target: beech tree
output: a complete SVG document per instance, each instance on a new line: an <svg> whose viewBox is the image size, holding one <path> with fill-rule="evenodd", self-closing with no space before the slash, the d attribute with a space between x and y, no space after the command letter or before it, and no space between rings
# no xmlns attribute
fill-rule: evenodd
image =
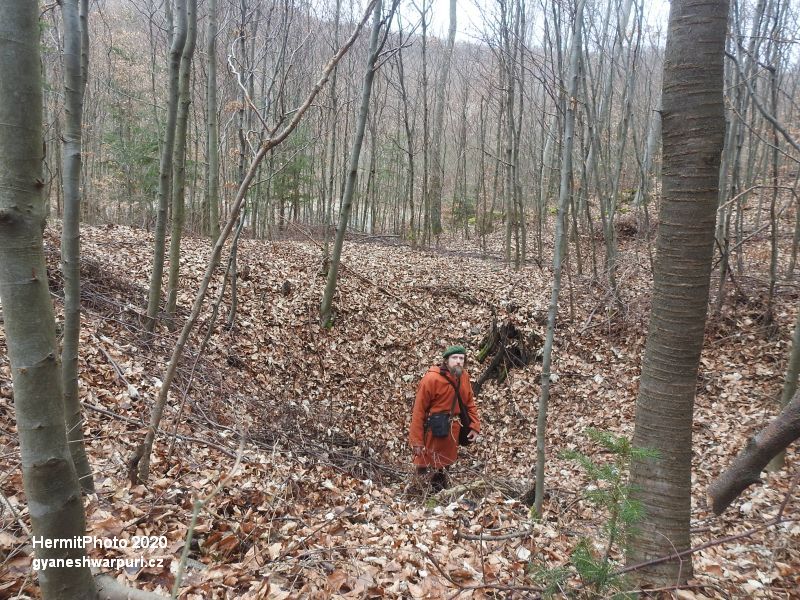
<svg viewBox="0 0 800 600"><path fill-rule="evenodd" d="M213 245L220 233L219 217L219 128L217 110L217 61L216 40L218 32L217 0L209 0L208 7L207 51L208 77L206 90L207 116L206 141L207 161L206 189L208 209L208 232Z"/></svg>
<svg viewBox="0 0 800 600"><path fill-rule="evenodd" d="M19 439L24 489L34 538L45 540L69 540L86 535L85 516L79 482L69 450L64 415L63 389L53 310L48 283L42 235L46 218L42 176L42 90L39 45L39 5L23 0L0 3L0 180L0 300L13 384L14 409ZM96 585L88 566L48 566L37 573L44 600L115 600L124 598L155 599L157 595L128 590L107 576L99 576ZM59 559L81 561L85 554L85 548L48 547L36 544L33 549L39 560ZM74 28L78 9L77 3L66 7L69 26Z"/></svg>
<svg viewBox="0 0 800 600"><path fill-rule="evenodd" d="M456 0L449 0L449 28L443 60L436 82L434 111L433 134L431 146L431 170L429 195L430 201L432 234L437 237L442 233L442 180L443 176L442 151L442 144L444 124L445 94L449 80L457 23Z"/></svg>
<svg viewBox="0 0 800 600"><path fill-rule="evenodd" d="M143 441L129 458L128 463L129 471L132 481L146 481L149 476L151 453L178 364L190 334L199 316L213 274L219 259L222 249L234 226L242 209L250 186L262 161L273 149L283 143L298 126L329 78L332 71L354 44L373 9L375 0L371 1L364 14L354 28L351 35L326 63L319 78L298 107L290 111L291 119L284 125L284 114L277 120L277 124L266 130L266 136L260 145L239 187L231 209L229 217L216 242L195 298L189 315L181 330L164 375L163 382L157 399L152 408L147 432ZM260 115L260 120L265 123L264 116Z"/></svg>
<svg viewBox="0 0 800 600"><path fill-rule="evenodd" d="M172 161L172 227L170 241L170 260L166 312L171 318L175 314L179 282L180 242L183 231L185 206L187 128L189 119L191 66L196 43L197 21L197 0L186 0L186 16L187 20L185 41L182 49L179 69L177 107L175 138Z"/></svg>
<svg viewBox="0 0 800 600"><path fill-rule="evenodd" d="M636 410L634 446L658 450L659 459L634 459L630 478L634 497L641 502L647 514L632 540L627 559L630 565L669 555L690 548L692 428L694 399L708 303L717 202L719 167L724 135L723 67L728 7L728 0L675 0L671 7L662 92L663 194L660 211L651 314ZM639 572L642 581L664 585L681 583L692 577L692 568L678 559L647 566Z"/></svg>
<svg viewBox="0 0 800 600"><path fill-rule="evenodd" d="M566 238L565 233L566 214L571 191L573 139L575 130L575 104L570 100L577 95L582 32L584 1L578 0L575 12L571 42L569 66L565 103L566 111L564 122L562 157L562 166L553 260L553 277L542 366L541 391L537 414L536 443L537 451L535 494L534 506L537 514L541 515L544 493L545 441L547 411L549 398L551 357L555 331L561 280L562 262Z"/></svg>
<svg viewBox="0 0 800 600"><path fill-rule="evenodd" d="M175 10L178 16L177 28L172 38L168 64L169 72L167 100L168 106L159 170L158 202L155 233L153 267L148 298L146 326L149 331L153 331L160 306L164 264L167 215L172 187L172 166L178 108L179 78L181 57L186 40L188 18L186 0L175 0Z"/></svg>
<svg viewBox="0 0 800 600"><path fill-rule="evenodd" d="M78 371L80 320L80 252L79 227L81 204L81 193L80 186L82 157L83 95L88 74L88 0L64 0L62 7L64 24L65 116L65 126L63 138L63 168L64 208L62 228L61 262L64 279L64 334L62 348L62 374L64 390L64 409L70 453L82 488L90 492L95 490L91 470L86 454L83 436L83 417L79 399L78 384Z"/></svg>
<svg viewBox="0 0 800 600"><path fill-rule="evenodd" d="M23 482L29 506L33 535L49 538L71 538L85 533L84 513L79 484L68 448L63 406L63 393L53 311L49 292L42 237L45 204L42 192L42 93L39 56L38 5L27 1L7 1L0 5L0 172L0 298L3 307L5 331L12 371L14 402L22 459ZM44 598L92 598L96 591L88 568L44 569L38 577ZM49 549L36 547L37 558L81 558L84 549Z"/></svg>

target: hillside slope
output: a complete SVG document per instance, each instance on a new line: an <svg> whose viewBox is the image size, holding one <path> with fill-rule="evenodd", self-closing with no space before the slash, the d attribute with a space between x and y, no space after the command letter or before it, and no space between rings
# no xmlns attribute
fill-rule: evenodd
<svg viewBox="0 0 800 600"><path fill-rule="evenodd" d="M93 557L162 557L163 565L107 571L141 588L169 590L190 519L193 499L210 493L227 474L231 477L199 516L183 598L447 597L471 585L473 597L486 597L492 586L512 586L521 597L533 583L529 567L563 565L582 535L600 541L604 516L580 495L589 482L575 463L559 456L565 449L578 449L605 461L584 433L590 426L630 436L647 320L649 281L632 251L621 281L627 313L606 314L606 290L588 277L574 274L565 285L555 351L548 433L547 496L544 521L532 523L523 496L530 489L535 458L534 432L541 366L538 361L509 370L503 381L487 380L477 398L484 424L483 442L466 450L453 471L453 483L475 487L464 496L423 499L412 489L406 433L417 380L447 344L459 342L469 348L468 367L476 381L492 361L476 362L480 345L493 323L514 326L524 340L542 336L551 275L534 265L516 272L467 252L418 252L402 246L347 242L331 330L319 328L317 310L324 286L319 249L312 241L242 242L239 254L238 313L232 329L224 328L231 300L227 290L205 352L197 357L222 280L220 267L180 369L161 428L148 486L130 486L125 462L144 435L144 426L177 334L164 325L150 337L139 326L146 295L152 236L135 229L113 226L83 229L83 316L80 387L87 417L86 436L99 492L87 500L90 534L101 536L165 535L167 547L153 550L92 550ZM779 295L777 334L769 338L758 324L759 302L741 302L709 325L696 399L694 527L696 544L758 526L774 515L786 492L797 455L790 450L786 471L766 476L765 485L748 490L722 518L711 517L705 498L706 486L775 411L772 399L780 389L797 302L795 288L785 286ZM800 526L791 521L771 530L704 550L695 557L698 597L790 597L800 585ZM0 472L0 489L25 522L26 514L15 435L8 361L0 330L0 451L6 458ZM0 513L0 595L37 594L23 548L28 539L15 514ZM183 248L179 321L186 314L210 252L205 240L186 239ZM60 295L57 233L47 231L51 286ZM478 542L467 537L481 533L506 539ZM243 464L230 474L241 443ZM799 508L790 503L785 516L795 520Z"/></svg>

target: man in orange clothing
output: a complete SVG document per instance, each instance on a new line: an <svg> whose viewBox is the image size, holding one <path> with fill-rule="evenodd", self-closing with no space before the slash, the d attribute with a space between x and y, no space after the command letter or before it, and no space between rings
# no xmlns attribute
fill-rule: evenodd
<svg viewBox="0 0 800 600"><path fill-rule="evenodd" d="M465 369L466 351L464 346L449 346L444 353L442 364L429 367L419 385L412 414L409 440L418 474L423 475L433 469L431 484L436 492L447 486L445 468L456 461L459 442L470 443L478 438L481 426L473 395L469 374ZM469 432L461 437L462 422L469 419Z"/></svg>

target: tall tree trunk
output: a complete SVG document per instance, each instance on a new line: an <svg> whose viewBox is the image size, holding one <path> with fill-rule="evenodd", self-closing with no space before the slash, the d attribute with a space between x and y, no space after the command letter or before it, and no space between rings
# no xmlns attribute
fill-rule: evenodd
<svg viewBox="0 0 800 600"><path fill-rule="evenodd" d="M219 216L219 128L217 106L217 63L216 40L218 32L217 0L209 0L208 8L209 18L207 47L208 77L206 94L207 102L207 186L209 233L212 246L216 241L220 234Z"/></svg>
<svg viewBox="0 0 800 600"><path fill-rule="evenodd" d="M168 75L168 103L167 116L159 170L158 204L155 233L153 266L148 297L146 329L153 332L160 305L164 263L168 204L171 196L173 148L174 148L178 107L179 75L181 57L187 36L187 13L186 0L175 0L175 7L178 17L178 26L173 36L169 54Z"/></svg>
<svg viewBox="0 0 800 600"><path fill-rule="evenodd" d="M427 33L430 5L427 0L421 0L421 5L419 9L421 22L421 71L422 116L423 122L422 149L423 156L422 171L422 190L423 200L421 209L422 213L422 233L421 238L423 247L430 245L431 237L431 201L429 179L430 150L429 146L430 136L428 86L428 68L427 63L428 59L427 48L428 40Z"/></svg>
<svg viewBox="0 0 800 600"><path fill-rule="evenodd" d="M441 209L442 209L443 166L442 145L444 122L445 94L449 78L456 31L456 0L450 0L450 19L447 42L440 72L436 83L435 108L433 127L433 137L431 147L431 170L430 191L431 225L433 235L438 238L442 231Z"/></svg>
<svg viewBox="0 0 800 600"><path fill-rule="evenodd" d="M246 221L246 205L241 211L239 217L239 222L237 226L236 234L233 239L231 249L228 269L231 280L231 300L230 309L226 321L226 330L232 330L234 326L238 309L238 287L237 283L238 277L238 266L237 262L238 254L238 246L240 235Z"/></svg>
<svg viewBox="0 0 800 600"><path fill-rule="evenodd" d="M515 73L514 55L511 43L512 34L513 9L508 6L509 3L504 0L500 3L501 13L501 34L504 51L504 69L502 75L505 81L500 87L505 89L505 116L506 122L504 158L505 180L504 190L505 212L505 230L504 259L507 266L511 264L511 251L512 231L515 225L516 217L516 205L514 201L514 175L513 160L515 121L514 107L516 78ZM513 48L516 49L516 39Z"/></svg>
<svg viewBox="0 0 800 600"><path fill-rule="evenodd" d="M8 1L0 4L0 299L3 309L4 325L12 375L15 413L20 445L24 489L27 497L34 539L72 539L85 534L85 518L79 484L68 447L64 415L63 392L54 317L49 291L42 236L46 218L42 174L42 88L39 49L39 11L37 2ZM43 568L39 573L39 583L44 599L94 599L96 592L89 568L84 567ZM82 560L84 549L35 548L37 559L68 558ZM69 29L78 30L78 4L73 0L64 7ZM70 60L78 61L79 53L73 37ZM75 94L80 93L80 74L69 85L76 85Z"/></svg>
<svg viewBox="0 0 800 600"><path fill-rule="evenodd" d="M83 436L83 417L80 405L78 385L78 367L80 328L80 245L79 232L81 195L80 188L83 110L83 96L88 68L88 39L86 21L88 9L88 0L71 0L63 0L62 11L64 22L65 118L63 161L64 210L62 230L61 257L64 282L64 328L62 352L62 377L64 393L64 412L70 453L82 488L88 492L94 491L92 472L86 454Z"/></svg>
<svg viewBox="0 0 800 600"><path fill-rule="evenodd" d="M694 398L707 309L718 193L720 159L724 135L723 66L728 10L728 0L674 0L671 7L665 61L662 100L663 106L663 198L660 212L651 317L636 412L634 446L659 450L659 459L634 459L631 472L632 495L643 504L646 514L631 542L627 559L631 564L673 554L690 547L692 428ZM691 566L676 560L646 567L638 572L643 582L664 585L681 584L693 575Z"/></svg>
<svg viewBox="0 0 800 600"><path fill-rule="evenodd" d="M570 55L569 78L567 92L562 155L560 188L553 262L553 279L542 365L541 388L537 417L536 440L537 453L534 509L541 516L544 493L545 445L546 423L550 385L550 370L561 280L562 258L566 244L565 222L571 190L572 158L576 105L572 100L577 97L583 18L584 0L578 0L573 28Z"/></svg>
<svg viewBox="0 0 800 600"><path fill-rule="evenodd" d="M350 165L343 197L342 207L338 225L325 288L320 310L320 322L322 327L330 327L332 323L332 304L338 278L338 272L344 239L352 207L354 192L357 181L359 160L369 113L369 107L375 72L375 67L382 44L379 40L383 22L381 18L383 2L378 0L375 5L373 16L373 22L368 55L363 83L360 109L350 158Z"/></svg>
<svg viewBox="0 0 800 600"><path fill-rule="evenodd" d="M179 282L180 252L180 243L183 231L185 212L186 152L186 146L189 111L191 101L190 86L192 60L196 43L197 17L197 0L186 0L186 13L187 17L186 36L181 58L179 75L178 111L177 115L172 167L172 226L170 242L168 292L167 297L166 312L171 318L175 315Z"/></svg>
<svg viewBox="0 0 800 600"><path fill-rule="evenodd" d="M330 84L330 96L327 125L328 129L328 137L326 147L326 158L324 162L327 166L328 172L328 180L323 182L324 191L323 195L327 200L324 216L324 238L322 262L324 271L326 272L330 254L330 232L332 225L332 208L334 203L335 178L337 150L337 127L338 105L337 83L338 79L338 69L334 69ZM334 22L334 45L338 47L341 15L341 0L336 0Z"/></svg>
<svg viewBox="0 0 800 600"><path fill-rule="evenodd" d="M418 239L418 227L415 221L415 206L414 195L415 185L414 134L409 115L409 105L408 96L405 83L405 76L403 56L403 52L398 52L396 56L396 62L398 69L399 84L403 109L403 124L406 136L406 144L407 148L406 153L408 161L407 195L410 211L408 235L412 248L416 247ZM402 223L400 228L403 229Z"/></svg>

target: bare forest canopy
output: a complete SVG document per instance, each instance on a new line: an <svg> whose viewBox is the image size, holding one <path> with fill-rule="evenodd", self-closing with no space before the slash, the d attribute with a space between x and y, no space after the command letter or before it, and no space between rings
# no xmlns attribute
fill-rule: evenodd
<svg viewBox="0 0 800 600"><path fill-rule="evenodd" d="M556 193L558 148L563 110L559 99L569 15L534 6L502 12L499 4L486 7L478 41L456 41L442 97L437 97L447 43L423 33L419 11L406 4L393 27L376 79L351 227L357 230L417 238L430 237L430 194L440 197L448 230L483 235L521 217L508 214L508 195L518 196L527 219L546 215ZM163 2L136 0L98 3L90 15L91 67L84 108L84 218L92 223L123 222L149 227L153 224L158 183L159 145L165 122L165 85L169 27L165 19ZM358 7L343 3L339 27L333 21L334 5L309 3L221 2L217 42L218 110L222 216L226 216L240 180L240 129L244 131L246 155L263 139L263 125L243 101L240 85L247 88L269 125L288 118L315 77L317 69L360 13ZM608 146L598 181L591 172L581 189L595 198L599 182L612 194L625 212L642 178L641 162L659 96L661 61L665 32L646 24L636 7L631 8L621 45L614 51L614 16L603 3L588 8L585 63L588 104L583 119ZM269 237L293 222L316 226L330 220L330 204L338 209L354 123L366 40L363 36L337 69L336 77L296 132L265 161L252 188L247 229L259 237ZM187 228L197 233L208 229L205 91L208 73L206 48L207 3L199 3L197 52L193 65L187 148ZM47 92L49 190L55 214L60 211L58 143L63 107L58 12L50 10L42 19ZM431 190L437 105L443 102L440 191ZM781 80L787 90L792 86L794 65L787 64ZM431 21L431 2L424 3L426 20ZM516 169L512 181L506 175L510 162ZM436 5L436 13L446 12L445 5ZM623 120L629 133L619 134Z"/></svg>
<svg viewBox="0 0 800 600"><path fill-rule="evenodd" d="M515 241L505 252L542 259L541 231L555 207L564 112L563 90L571 14L554 4L490 3L458 14L470 22L472 41L456 40L448 67L447 42L427 33L434 11L440 24L448 9L443 0L402 5L377 69L350 228L428 242L438 234L436 206L440 205L445 230L479 238L499 228ZM659 155L658 120L665 27L652 17L656 9L629 1L587 3L574 155L590 159L573 174L578 226L599 231L602 223L641 212L658 190ZM84 109L84 218L89 223L120 222L150 228L155 220L160 143L165 122L166 56L171 32L161 0L117 0L97 3L90 15L90 71ZM216 56L222 219L227 215L241 179L241 158L246 162L265 135L256 108L269 126L288 120L317 75L317 68L350 29L361 8L342 3L337 26L335 4L220 1ZM337 220L357 111L366 36L361 36L299 128L262 163L249 194L246 229L252 236L270 238L297 224L316 227ZM765 15L749 2L734 10L727 50L739 60L726 62L726 101L730 119L743 121L731 145L737 167L731 174L731 196L751 190L737 206L764 202L770 171L771 126L748 94L747 80L765 108L797 136L798 52L793 38L798 28L797 7L786 1ZM186 227L194 233L208 231L207 108L207 2L198 6L198 44L193 64L187 145ZM57 142L64 121L58 11L42 16L47 110L49 193L54 214L61 213ZM797 155L779 138L778 210L786 204L798 179ZM740 219L733 217L734 245L741 239ZM243 99L243 88L252 96L252 106ZM443 108L441 123L434 117Z"/></svg>

